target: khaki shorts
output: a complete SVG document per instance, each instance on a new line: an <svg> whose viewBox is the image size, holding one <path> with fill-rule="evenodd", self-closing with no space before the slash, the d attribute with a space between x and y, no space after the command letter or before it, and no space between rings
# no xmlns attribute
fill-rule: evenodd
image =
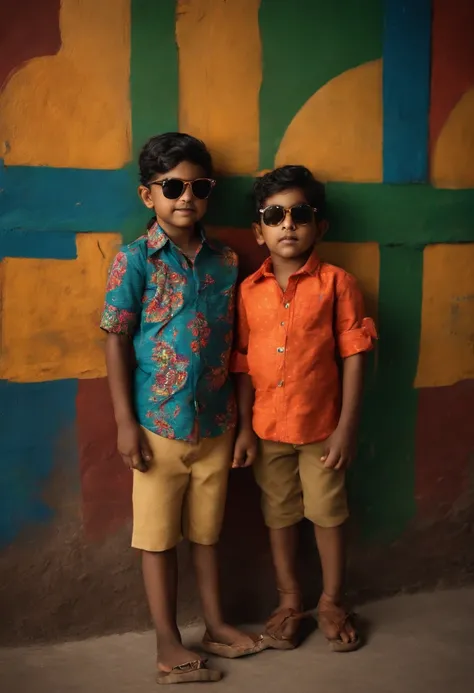
<svg viewBox="0 0 474 693"><path fill-rule="evenodd" d="M234 431L229 431L218 438L204 439L195 444L163 438L145 429L145 432L154 456L149 469L145 474L134 470L133 497L133 528L132 547L151 552L161 552L175 547L184 536L194 543L213 545L218 541L224 515L228 478L231 466Z"/></svg>
<svg viewBox="0 0 474 693"><path fill-rule="evenodd" d="M254 465L255 478L262 491L262 509L266 525L274 530L294 525L305 517L315 524L322 527L337 527L344 523L348 516L348 512L344 472L326 469L320 459L324 451L324 442L304 445L294 445L269 441L260 441L259 456Z"/></svg>

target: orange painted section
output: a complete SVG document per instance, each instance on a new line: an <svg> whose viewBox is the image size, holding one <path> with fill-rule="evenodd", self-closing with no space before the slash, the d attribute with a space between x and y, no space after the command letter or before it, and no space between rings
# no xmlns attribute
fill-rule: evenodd
<svg viewBox="0 0 474 693"><path fill-rule="evenodd" d="M340 267L356 277L358 281L364 296L367 315L373 318L377 317L378 296L379 292L380 260L379 247L377 243L336 243L329 242L320 244L320 257L330 263Z"/></svg>
<svg viewBox="0 0 474 693"><path fill-rule="evenodd" d="M94 378L105 376L104 337L98 328L103 301L107 272L121 239L120 235L108 233L86 233L77 235L77 248L78 256L76 260L57 260L5 258L1 264L2 292L2 304L0 378L20 382L34 382L70 378Z"/></svg>
<svg viewBox="0 0 474 693"><path fill-rule="evenodd" d="M448 117L433 150L431 162L431 179L434 186L446 188L474 188L474 86L469 90L463 95Z"/></svg>
<svg viewBox="0 0 474 693"><path fill-rule="evenodd" d="M60 26L62 45L57 55L32 59L11 76L0 96L0 155L7 165L21 165L107 169L119 168L129 160L131 155L131 121L129 95L130 65L130 0L62 0L60 14Z"/></svg>
<svg viewBox="0 0 474 693"><path fill-rule="evenodd" d="M474 265L474 244L462 244L460 245L433 245L425 247L424 256L423 288L420 351L415 387L437 387L450 385L465 379L474 378L474 294L472 269Z"/></svg>
<svg viewBox="0 0 474 693"><path fill-rule="evenodd" d="M176 33L179 53L179 126L181 131L188 132L204 140L211 150L217 171L227 174L251 174L258 168L259 152L259 92L262 79L261 47L258 20L259 0L177 0Z"/></svg>
<svg viewBox="0 0 474 693"><path fill-rule="evenodd" d="M339 75L326 84L311 97L294 117L284 136L275 160L275 166L295 163L304 164L323 181L372 182L381 182L382 174L382 60L377 60L347 71Z"/></svg>

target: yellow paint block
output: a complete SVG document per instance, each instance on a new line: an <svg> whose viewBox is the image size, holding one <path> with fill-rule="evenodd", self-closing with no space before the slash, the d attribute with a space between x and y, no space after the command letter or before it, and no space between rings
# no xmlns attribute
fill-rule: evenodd
<svg viewBox="0 0 474 693"><path fill-rule="evenodd" d="M428 245L424 251L423 291L421 327L420 350L415 388L447 386L465 379L474 378L474 244L449 245Z"/></svg>
<svg viewBox="0 0 474 693"><path fill-rule="evenodd" d="M179 129L203 139L211 150L217 171L226 174L253 174L259 163L259 92L262 79L262 63L258 13L260 0L178 0L176 30L179 53Z"/></svg>
<svg viewBox="0 0 474 693"><path fill-rule="evenodd" d="M103 305L107 273L121 240L120 235L107 233L86 233L77 235L77 248L78 256L76 260L57 260L5 258L2 263L2 304L0 378L18 382L34 382L68 378L95 378L105 376L104 341L105 337L99 329L100 316Z"/></svg>
<svg viewBox="0 0 474 693"><path fill-rule="evenodd" d="M57 55L32 59L12 75L0 96L0 155L7 165L33 165L40 166L109 169L121 168L131 157L131 119L129 95L130 67L130 0L61 0L60 25L62 45Z"/></svg>
<svg viewBox="0 0 474 693"><path fill-rule="evenodd" d="M383 177L382 164L383 119L382 112L382 60L376 60L344 72L320 88L303 106L289 125L276 156L275 166L298 163L305 165L322 181L381 182Z"/></svg>
<svg viewBox="0 0 474 693"><path fill-rule="evenodd" d="M375 319L377 315L378 305L380 261L379 247L377 243L336 243L329 242L320 244L319 251L321 258L330 263L342 268L351 274L357 279L364 296L367 315Z"/></svg>
<svg viewBox="0 0 474 693"><path fill-rule="evenodd" d="M445 188L474 188L474 87L464 94L450 114L435 145L431 163L431 179L434 186Z"/></svg>

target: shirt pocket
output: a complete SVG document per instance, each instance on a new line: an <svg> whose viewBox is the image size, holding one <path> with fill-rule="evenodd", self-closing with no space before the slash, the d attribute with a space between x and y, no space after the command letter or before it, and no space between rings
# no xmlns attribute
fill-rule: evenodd
<svg viewBox="0 0 474 693"><path fill-rule="evenodd" d="M225 324L232 327L234 323L235 303L235 288L232 284L229 288L217 289L212 286L206 287L203 295L204 305L206 313L206 319L211 324Z"/></svg>

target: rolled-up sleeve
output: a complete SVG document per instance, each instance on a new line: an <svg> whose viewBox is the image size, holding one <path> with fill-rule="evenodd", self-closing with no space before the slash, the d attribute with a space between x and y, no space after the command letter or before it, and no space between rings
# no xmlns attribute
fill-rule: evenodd
<svg viewBox="0 0 474 693"><path fill-rule="evenodd" d="M230 364L230 371L233 373L249 373L247 357L249 337L249 329L245 307L241 289L239 289L238 294L236 314L236 327L234 339L234 347L232 353Z"/></svg>
<svg viewBox="0 0 474 693"><path fill-rule="evenodd" d="M369 317L365 316L364 303L362 295L355 279L350 274L346 274L338 282L337 287L336 314L335 318L339 352L342 358L347 358L356 354L370 351L373 347L374 341L377 337L377 331L373 320Z"/></svg>
<svg viewBox="0 0 474 693"><path fill-rule="evenodd" d="M100 324L101 329L109 333L132 336L135 331L140 317L144 283L144 277L139 262L140 258L138 254L126 249L117 254L111 267L107 281L105 303Z"/></svg>

